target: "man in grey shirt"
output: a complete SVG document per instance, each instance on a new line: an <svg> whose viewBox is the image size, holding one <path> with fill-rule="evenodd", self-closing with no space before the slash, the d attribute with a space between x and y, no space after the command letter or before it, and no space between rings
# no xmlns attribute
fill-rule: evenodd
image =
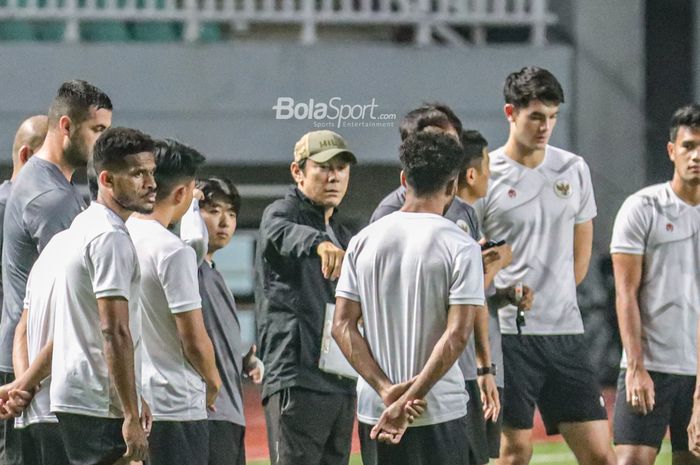
<svg viewBox="0 0 700 465"><path fill-rule="evenodd" d="M2 220L4 216L7 202L11 192L13 183L16 179L20 171L28 160L43 143L47 130L47 117L43 115L37 115L24 120L18 129L15 136L12 149L13 172L11 179L4 181L0 186L0 251L2 247L3 237ZM11 444L18 439L13 431L14 419L4 421L0 420L0 464L4 464L8 453L12 455L19 449ZM0 378L0 386L10 380L3 374ZM2 289L0 285L0 309L2 305ZM11 459L8 463L15 463L17 459ZM6 441L11 443L7 451ZM0 280L2 276L0 267Z"/></svg>
<svg viewBox="0 0 700 465"><path fill-rule="evenodd" d="M48 119L48 131L44 143L35 156L30 159L13 184L12 192L6 205L3 232L2 262L4 299L0 324L0 380L4 384L13 380L12 348L15 330L21 316L28 274L41 251L56 233L68 228L73 220L85 207L85 202L70 180L75 169L86 165L97 137L111 125L111 113L112 105L109 97L96 87L84 81L75 80L63 83L49 108ZM10 465L21 464L19 451L14 449L19 445L10 439L2 450L0 465Z"/></svg>
<svg viewBox="0 0 700 465"><path fill-rule="evenodd" d="M12 149L12 154L13 172L11 178L0 184L0 251L3 243L2 223L6 206L13 184L21 170L29 159L38 149L43 144L47 131L48 118L44 115L37 115L28 118L23 121L16 132ZM0 309L2 300L2 289L0 285Z"/></svg>
<svg viewBox="0 0 700 465"><path fill-rule="evenodd" d="M242 397L241 374L247 375L256 384L262 383L262 363L255 356L255 346L250 347L245 356L241 336L241 330L234 298L223 277L216 269L212 255L229 244L237 226L237 216L240 210L241 198L235 186L227 179L214 177L197 183L197 187L204 196L199 202L200 211L208 232L208 250L198 272L199 286L205 326L214 346L216 362L222 381L221 391L215 403L216 411L209 412L209 465L244 465L246 461L244 444L245 422Z"/></svg>

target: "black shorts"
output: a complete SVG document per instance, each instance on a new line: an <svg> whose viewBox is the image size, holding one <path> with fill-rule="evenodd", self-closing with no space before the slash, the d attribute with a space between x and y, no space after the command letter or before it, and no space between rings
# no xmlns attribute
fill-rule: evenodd
<svg viewBox="0 0 700 465"><path fill-rule="evenodd" d="M466 417L467 423L467 437L469 448L469 465L481 465L488 464L489 460L489 452L487 435L486 430L486 422L484 417L480 391L476 380L465 380L465 384L469 399L467 405L467 413Z"/></svg>
<svg viewBox="0 0 700 465"><path fill-rule="evenodd" d="M58 412L59 427L67 455L71 465L111 465L126 453L126 445L123 439L122 432L123 419L116 418L105 418Z"/></svg>
<svg viewBox="0 0 700 465"><path fill-rule="evenodd" d="M68 459L58 423L48 423L45 422L32 424L19 430L21 437L23 461L23 465L69 465Z"/></svg>
<svg viewBox="0 0 700 465"><path fill-rule="evenodd" d="M502 341L504 360L505 387L504 396L504 426L515 429L532 429L535 406L539 407L548 435L559 434L559 423L570 422L582 422L608 419L604 401L594 370L588 357L584 336L580 335L548 335L544 336L516 335L503 335Z"/></svg>
<svg viewBox="0 0 700 465"><path fill-rule="evenodd" d="M0 465L23 465L22 456L20 435L14 427L15 418L11 418L7 420L0 420ZM14 373L0 372L0 386L14 381Z"/></svg>
<svg viewBox="0 0 700 465"><path fill-rule="evenodd" d="M425 426L419 426L408 428L398 444L386 444L370 439L370 433L374 425L359 423L360 445L362 449L362 464L367 465L430 465L434 464L447 465L469 465L469 446L464 439L467 434L467 417L462 417L448 422Z"/></svg>
<svg viewBox="0 0 700 465"><path fill-rule="evenodd" d="M352 433L354 422L356 397L351 394L328 393L294 387L283 389L269 396L264 402L271 462L278 465L322 464L333 465L347 465L351 450Z"/></svg>
<svg viewBox="0 0 700 465"><path fill-rule="evenodd" d="M209 430L209 465L246 465L244 438L245 432L245 427L228 421L218 421L208 420Z"/></svg>
<svg viewBox="0 0 700 465"><path fill-rule="evenodd" d="M636 414L626 400L626 385L625 380L626 370L621 369L618 379L618 384L613 423L613 433L615 445L643 445L659 449L668 427L670 433L673 452L688 451L688 443L687 428L691 418L696 377L687 375L677 375L654 372L649 372L654 383L655 399L655 405L653 410L646 415Z"/></svg>
<svg viewBox="0 0 700 465"><path fill-rule="evenodd" d="M208 465L209 439L209 429L208 420L201 420L197 421L154 421L149 439L149 465Z"/></svg>

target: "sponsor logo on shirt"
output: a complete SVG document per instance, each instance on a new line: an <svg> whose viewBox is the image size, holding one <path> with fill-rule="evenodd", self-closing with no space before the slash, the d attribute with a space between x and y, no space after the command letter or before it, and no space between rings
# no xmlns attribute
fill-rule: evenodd
<svg viewBox="0 0 700 465"><path fill-rule="evenodd" d="M512 188L508 190L507 194L510 199L515 198L517 194L515 190L515 189Z"/></svg>
<svg viewBox="0 0 700 465"><path fill-rule="evenodd" d="M572 192L571 184L566 181L558 181L554 183L554 190L556 195L561 198L568 198L571 196Z"/></svg>
<svg viewBox="0 0 700 465"><path fill-rule="evenodd" d="M462 220L464 219L459 219L458 221L457 219L456 225L465 232L465 233L470 234L470 230L469 226L466 221Z"/></svg>

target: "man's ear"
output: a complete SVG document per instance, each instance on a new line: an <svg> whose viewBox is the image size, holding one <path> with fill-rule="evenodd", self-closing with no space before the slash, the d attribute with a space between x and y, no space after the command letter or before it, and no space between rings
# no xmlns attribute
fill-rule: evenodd
<svg viewBox="0 0 700 465"><path fill-rule="evenodd" d="M304 178L304 174L302 169L296 161L293 161L290 165L290 172L295 182L295 183L299 184L303 179Z"/></svg>
<svg viewBox="0 0 700 465"><path fill-rule="evenodd" d="M113 188L113 178L112 174L105 170L104 170L99 173L97 177L98 181L98 185L103 185L108 188Z"/></svg>
<svg viewBox="0 0 700 465"><path fill-rule="evenodd" d="M667 150L669 158L672 162L675 162L675 145L674 143L669 141L667 144Z"/></svg>
<svg viewBox="0 0 700 465"><path fill-rule="evenodd" d="M22 145L19 150L18 155L19 160L21 165L23 165L26 163L33 153L33 151L30 147L26 145Z"/></svg>
<svg viewBox="0 0 700 465"><path fill-rule="evenodd" d="M174 190L171 195L175 204L180 204L183 200L185 198L185 194L187 187L186 185L181 185L174 189Z"/></svg>
<svg viewBox="0 0 700 465"><path fill-rule="evenodd" d="M512 104L508 103L504 105L503 110L507 120L512 123L514 120L515 106Z"/></svg>
<svg viewBox="0 0 700 465"><path fill-rule="evenodd" d="M466 174L466 179L467 183L469 186L473 186L476 180L477 172L476 168L472 167L471 167L467 169Z"/></svg>
<svg viewBox="0 0 700 465"><path fill-rule="evenodd" d="M407 182L405 172L402 170L400 174L400 182L401 186L405 187L407 186Z"/></svg>
<svg viewBox="0 0 700 465"><path fill-rule="evenodd" d="M71 132L74 128L73 122L69 116L64 115L60 117L58 126L60 133L64 136L69 137Z"/></svg>

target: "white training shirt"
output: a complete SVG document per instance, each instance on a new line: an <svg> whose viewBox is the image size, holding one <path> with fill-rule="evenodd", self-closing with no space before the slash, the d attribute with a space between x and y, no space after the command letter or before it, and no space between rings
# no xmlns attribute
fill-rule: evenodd
<svg viewBox="0 0 700 465"><path fill-rule="evenodd" d="M511 264L497 274L494 281L497 288L503 288L522 282L535 291L532 310L526 313L526 325L522 329L523 334L537 335L576 334L582 333L584 328L576 297L573 251L574 228L576 224L587 222L597 215L589 168L582 158L574 154L552 146L546 146L544 160L536 168L531 169L509 158L502 147L490 153L491 176L487 195L474 204L484 235L491 240L505 240L512 246L513 256ZM500 309L500 326L503 334L516 334L516 306L509 305Z"/></svg>
<svg viewBox="0 0 700 465"><path fill-rule="evenodd" d="M139 367L140 320L136 303L139 289L139 267L135 250L123 221L110 209L94 201L87 209L78 215L60 240L66 242L57 254L61 256L54 264L55 281L52 300L55 312L54 347L52 361L52 376L50 392L52 412L62 412L109 418L123 418L123 410L115 386L111 380L104 354L104 343L97 303L98 298L121 297L129 301L129 325L134 346L135 378L138 392L140 390Z"/></svg>
<svg viewBox="0 0 700 465"><path fill-rule="evenodd" d="M642 347L646 369L666 373L696 376L696 336L698 312L700 307L700 206L690 206L673 192L670 182L647 187L628 197L618 212L613 230L610 252L643 256L643 269L638 299L642 326ZM623 350L621 366L626 367L626 357Z"/></svg>
<svg viewBox="0 0 700 465"><path fill-rule="evenodd" d="M483 273L480 249L477 243L452 222L438 215L427 213L410 213L398 211L379 219L358 233L350 242L343 262L341 275L336 290L336 295L361 303L364 323L364 335L378 364L393 383L405 382L420 373L446 328L448 305L484 305ZM427 409L411 426L416 427L446 422L466 416L467 395L464 384L464 376L456 362L426 395ZM358 419L365 424L376 424L385 407L380 397L361 377L358 382Z"/></svg>
<svg viewBox="0 0 700 465"><path fill-rule="evenodd" d="M32 268L27 281L27 289L23 308L28 309L26 337L29 365L33 363L41 350L53 337L55 317L53 302L55 298L54 292L57 264L60 264L65 250L70 247L70 236L65 230L55 235L43 250ZM51 375L41 381L40 388L29 405L20 416L15 419L15 428L22 428L37 423L58 423L57 417L50 412L50 389Z"/></svg>
<svg viewBox="0 0 700 465"><path fill-rule="evenodd" d="M148 402L155 420L190 421L207 419L206 402L206 386L201 376L186 359L177 329L174 315L195 310L201 311L201 301L198 284L196 255L194 250L156 221L132 217L126 223L136 248L141 270L141 288L140 303L143 325L143 358L142 379L144 399Z"/></svg>

